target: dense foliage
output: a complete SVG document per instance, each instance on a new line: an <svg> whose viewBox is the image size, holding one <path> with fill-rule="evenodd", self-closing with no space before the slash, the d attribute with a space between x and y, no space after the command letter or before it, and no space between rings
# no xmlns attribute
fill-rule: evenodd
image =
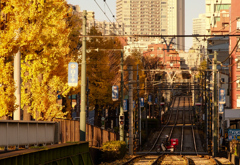
<svg viewBox="0 0 240 165"><path fill-rule="evenodd" d="M127 150L126 146L127 147L125 142L123 141L109 141L105 143L104 143L102 148L103 150L103 160L108 161L112 161L118 159L122 159L125 155Z"/></svg>
<svg viewBox="0 0 240 165"><path fill-rule="evenodd" d="M10 115L16 106L14 106L15 98L13 95L14 90L14 83L12 74L13 60L9 60L19 49L21 53L21 66L22 90L21 107L38 120L51 120L55 118L61 118L67 115L60 110L63 108L56 103L57 95L57 91L63 94L70 92L66 82L67 72L67 65L71 58L71 52L69 46L72 42L76 42L70 34L72 34L73 30L69 24L70 21L71 11L65 0L53 0L49 1L35 0L16 0L12 1L2 0L1 3L1 27L0 36L1 40L0 47L0 58L2 78L2 82L0 97L3 98L0 103L2 110L0 116ZM5 99L10 99L10 101Z"/></svg>

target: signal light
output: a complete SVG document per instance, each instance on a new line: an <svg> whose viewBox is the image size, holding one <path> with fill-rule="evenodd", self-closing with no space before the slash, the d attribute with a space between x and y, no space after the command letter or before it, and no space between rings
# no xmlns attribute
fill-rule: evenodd
<svg viewBox="0 0 240 165"><path fill-rule="evenodd" d="M124 124L124 116L122 115L120 116L119 117L119 122L120 126L123 126Z"/></svg>

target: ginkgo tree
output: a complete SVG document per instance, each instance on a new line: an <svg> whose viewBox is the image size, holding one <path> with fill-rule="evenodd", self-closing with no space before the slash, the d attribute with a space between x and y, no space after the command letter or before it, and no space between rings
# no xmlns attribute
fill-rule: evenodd
<svg viewBox="0 0 240 165"><path fill-rule="evenodd" d="M96 105L96 100L99 105L99 106L110 105L112 104L111 92L114 78L115 78L116 72L116 67L114 70L114 66L115 66L119 67L118 63L113 63L114 59L118 59L116 60L120 62L120 51L114 53L112 49L116 49L121 47L121 45L119 41L115 38L116 39L106 38L90 38L87 42L87 47L88 51L87 56L87 75L89 78L89 87L91 92L90 95L90 101L92 105ZM90 31L89 35L101 35L101 32L97 31L97 29L93 27Z"/></svg>
<svg viewBox="0 0 240 165"><path fill-rule="evenodd" d="M37 120L52 120L56 118L62 118L69 112L63 113L62 111L62 107L58 105L56 101L58 93L66 96L70 90L67 84L67 64L71 61L72 57L69 45L70 43L77 42L77 38L70 35L73 29L69 24L69 20L68 17L71 16L71 11L65 0L53 0L49 1L35 0L15 0L13 1L1 0L1 14L3 18L7 14L7 21L5 22L4 29L0 31L1 42L0 43L0 57L2 60L0 62L4 64L2 75L9 74L2 79L3 84L12 84L4 88L10 88L8 89L2 89L6 92L0 93L0 98L5 97L6 93L10 91L9 95L13 95L14 89L14 82L11 77L12 71L12 67L5 60L12 56L20 49L21 53L21 66L22 90L21 107L34 118ZM0 115L2 116L12 114L9 112L14 110L14 104L10 105L3 101L2 100L0 107L5 108ZM11 96L12 102L14 102L15 98ZM5 71L7 67L10 67L8 72ZM16 31L20 31L20 33L16 33ZM7 106L2 105L7 104Z"/></svg>

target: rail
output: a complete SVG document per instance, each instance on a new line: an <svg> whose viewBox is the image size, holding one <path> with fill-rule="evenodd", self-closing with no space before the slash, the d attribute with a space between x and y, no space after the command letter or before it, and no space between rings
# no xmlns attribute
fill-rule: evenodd
<svg viewBox="0 0 240 165"><path fill-rule="evenodd" d="M193 125L193 121L191 120L189 121L191 121L192 134L193 138L194 148L197 155L198 155L198 153L196 143L195 135ZM190 117L190 118L191 119L192 113L192 111ZM190 108L189 106L189 111L190 109ZM190 104L188 105L190 106ZM191 101L190 102L191 104Z"/></svg>
<svg viewBox="0 0 240 165"><path fill-rule="evenodd" d="M182 154L183 146L184 133L185 119L184 121L185 109L185 96L184 98L184 103L183 107L184 107L182 112L183 124L181 134L182 132L181 137L181 142L180 155Z"/></svg>
<svg viewBox="0 0 240 165"><path fill-rule="evenodd" d="M162 128L151 149L145 154L137 156L122 164L123 165L128 165L133 163L131 162L133 162L137 159L144 159L145 157L150 155L150 153L155 147L159 139L161 134L162 134L162 132L166 126L167 126L170 121L172 113L172 111L170 111L170 114L168 119L166 123L163 128ZM162 156L165 154L161 154L153 163L154 164L156 164L161 157ZM169 104L169 108L173 103L174 101L175 103L176 98L175 97L173 101L172 99L172 102Z"/></svg>
<svg viewBox="0 0 240 165"><path fill-rule="evenodd" d="M155 142L154 141L153 147L148 151L150 152L154 149L163 131L170 121L172 113L172 109L167 122L161 130ZM173 102L175 102L176 98L175 99Z"/></svg>

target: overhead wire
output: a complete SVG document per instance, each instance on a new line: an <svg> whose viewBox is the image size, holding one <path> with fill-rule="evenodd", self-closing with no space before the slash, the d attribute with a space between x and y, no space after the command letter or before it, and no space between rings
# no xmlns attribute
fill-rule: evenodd
<svg viewBox="0 0 240 165"><path fill-rule="evenodd" d="M97 2L98 1L94 0L96 4L97 4L99 8L104 14L110 22L111 22L111 21L107 15L106 16L106 12L103 11L103 10Z"/></svg>
<svg viewBox="0 0 240 165"><path fill-rule="evenodd" d="M103 11L103 10L97 2L98 1L94 0L95 2L98 6L108 19L111 23L112 23L112 22L106 14L107 13ZM118 23L114 15L106 1L107 0L103 0L105 3L110 12L111 12L112 16L116 21ZM233 52L233 50L228 57L223 61L220 63L223 63L230 57ZM221 0L218 10L219 13L220 11L220 9L222 5L222 0ZM233 30L235 31L228 33L230 34L235 32L237 30ZM173 43L175 44L173 45L177 45L182 46L179 44ZM193 49L196 50L202 50L204 49ZM235 20L230 23L232 23L236 21L236 18ZM115 25L114 27L117 31L119 29L116 29ZM207 59L211 61L209 62L212 62L209 58ZM224 49L221 49L222 52ZM225 28L227 27L224 27L221 29ZM206 49L203 50L207 50L208 49ZM147 53L146 51L145 53ZM214 20L214 17L213 18ZM185 47L186 49L186 46Z"/></svg>
<svg viewBox="0 0 240 165"><path fill-rule="evenodd" d="M239 38L234 48L226 59L221 62L222 63L224 63L227 59L231 57L234 51L237 47L239 43L240 39Z"/></svg>
<svg viewBox="0 0 240 165"><path fill-rule="evenodd" d="M96 0L94 0L96 4L97 4L100 9L108 19L110 23L111 22L113 24L113 28L117 31L118 31L118 32L120 35L119 30L120 29L116 29L116 27L114 23L110 20L105 11L103 11L103 10L99 4L98 4ZM113 16L114 19L115 17L112 12L110 8L109 7L109 6L106 2L106 0L104 0L105 3L108 8ZM117 59L115 58L114 58L109 61L112 63L114 63L114 59ZM114 52L113 49L110 53L112 54ZM125 40L123 37L122 38Z"/></svg>

